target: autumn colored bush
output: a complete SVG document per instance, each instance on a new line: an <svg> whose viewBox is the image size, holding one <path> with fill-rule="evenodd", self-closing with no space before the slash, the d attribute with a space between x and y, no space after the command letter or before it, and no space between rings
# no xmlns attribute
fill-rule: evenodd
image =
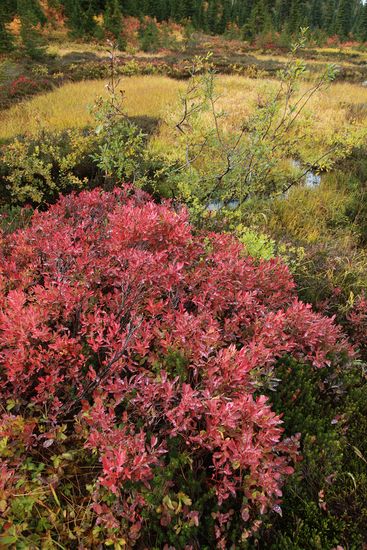
<svg viewBox="0 0 367 550"><path fill-rule="evenodd" d="M105 546L153 548L225 548L245 541L260 528L263 513L280 510L283 484L297 456L298 436L284 438L281 417L273 412L266 393L275 383L277 361L286 356L307 363L310 369L323 367L349 349L338 326L296 299L293 281L286 266L276 260L252 260L233 236L217 234L194 234L186 210L153 203L147 195L127 188L108 193L98 190L64 197L46 212L35 212L29 225L12 234L2 234L0 254L0 391L3 412L0 425L0 543L30 548L51 547L54 540L68 548Z"/></svg>
<svg viewBox="0 0 367 550"><path fill-rule="evenodd" d="M46 78L31 78L25 75L20 75L14 79L0 86L0 105L1 109L5 109L13 104L37 94L47 91L52 90L55 84L50 80Z"/></svg>
<svg viewBox="0 0 367 550"><path fill-rule="evenodd" d="M353 306L347 316L348 326L351 337L360 351L363 358L367 360L367 298L364 293L358 296Z"/></svg>
<svg viewBox="0 0 367 550"><path fill-rule="evenodd" d="M22 75L10 83L8 93L11 98L22 98L36 94L40 92L52 89L52 84L49 80L45 79L40 79L36 80L28 77L24 75Z"/></svg>

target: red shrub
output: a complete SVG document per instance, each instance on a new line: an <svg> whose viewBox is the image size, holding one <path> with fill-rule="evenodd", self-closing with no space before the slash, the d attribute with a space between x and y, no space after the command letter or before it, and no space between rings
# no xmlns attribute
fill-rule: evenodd
<svg viewBox="0 0 367 550"><path fill-rule="evenodd" d="M340 43L340 38L338 35L334 35L332 36L327 38L327 39L326 43L327 47L331 47L338 46Z"/></svg>
<svg viewBox="0 0 367 550"><path fill-rule="evenodd" d="M9 86L8 93L9 97L14 99L17 98L21 98L36 94L43 91L50 90L52 87L52 83L46 79L42 79L34 80L26 76L22 75L12 81Z"/></svg>
<svg viewBox="0 0 367 550"><path fill-rule="evenodd" d="M347 327L353 343L354 343L361 353L363 358L367 358L367 298L364 293L357 298L353 308L347 316L348 323Z"/></svg>
<svg viewBox="0 0 367 550"><path fill-rule="evenodd" d="M0 392L17 416L4 415L0 433L14 439L23 449L17 460L8 458L3 462L7 478L16 478L23 459L40 447L43 455L61 439L63 447L79 445L99 454L100 471L95 472L94 510L99 516L98 522L133 544L146 527L152 531L156 514L162 532L180 519L196 530L204 516L215 512L217 547L226 548L225 532L231 522L242 523L242 538L258 528L257 516L273 506L279 507L283 478L292 472L289 462L296 449L296 441L282 440L281 419L273 413L266 398L257 392L279 359L288 353L321 367L347 346L334 322L313 312L295 298L293 281L286 267L276 260L256 262L245 256L242 246L230 235L194 235L185 210L175 211L168 205L155 205L147 196L124 189L110 194L97 190L63 198L46 213L35 213L30 227L2 239L0 263ZM155 495L157 502L152 506L150 488L176 461L186 461L187 472L194 476L192 494L183 495L178 476L165 481ZM206 493L215 495L216 509L200 508L198 502ZM27 427L19 442L19 414ZM177 493L182 501L178 511L171 500ZM114 495L106 500L105 489Z"/></svg>

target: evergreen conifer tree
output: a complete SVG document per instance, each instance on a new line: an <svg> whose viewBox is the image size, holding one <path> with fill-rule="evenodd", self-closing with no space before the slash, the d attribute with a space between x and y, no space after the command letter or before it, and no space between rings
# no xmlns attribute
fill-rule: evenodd
<svg viewBox="0 0 367 550"><path fill-rule="evenodd" d="M13 37L9 31L8 31L6 26L10 19L9 14L9 6L5 3L0 4L0 53L7 53L14 48L14 44Z"/></svg>
<svg viewBox="0 0 367 550"><path fill-rule="evenodd" d="M266 5L265 0L256 0L253 6L250 17L248 23L245 28L245 36L252 38L262 33L266 28L266 24L268 20L269 16Z"/></svg>
<svg viewBox="0 0 367 550"><path fill-rule="evenodd" d="M92 36L96 31L97 25L94 19L95 11L96 6L94 0L65 0L65 9L68 25L72 35L77 37Z"/></svg>
<svg viewBox="0 0 367 550"><path fill-rule="evenodd" d="M310 11L308 19L308 24L311 28L312 29L320 29L323 27L323 23L322 2L319 1L321 0L313 0L313 1L310 5Z"/></svg>
<svg viewBox="0 0 367 550"><path fill-rule="evenodd" d="M325 34L338 34L344 38L353 33L357 38L365 40L366 1L360 0L48 0L53 3L64 5L69 27L74 37L93 36L98 28L95 15L104 14L104 29L120 41L123 17L129 15L139 17L149 16L156 19L160 22L172 19L178 22L188 22L198 29L202 29L213 34L223 34L230 23L234 23L244 30L244 36L250 38L273 29L290 35L298 32L300 26L307 26L316 31L321 37ZM31 12L33 18L43 25L45 16L40 6L40 0L19 0L20 18L24 20L23 35L25 36L30 28L35 30L35 24L29 25L26 20ZM8 10L3 7L12 2L16 4L18 0L0 0L0 48L7 50L11 45L11 35L7 32Z"/></svg>
<svg viewBox="0 0 367 550"><path fill-rule="evenodd" d="M360 40L365 41L367 42L367 4L366 2L362 8L361 13L360 24L358 32Z"/></svg>
<svg viewBox="0 0 367 550"><path fill-rule="evenodd" d="M227 27L231 20L231 1L229 0L223 0L222 8L222 12L218 23L218 33L221 34L225 33Z"/></svg>
<svg viewBox="0 0 367 550"><path fill-rule="evenodd" d="M274 21L276 30L280 31L284 29L288 20L289 14L290 5L289 0L276 0L274 12Z"/></svg>
<svg viewBox="0 0 367 550"><path fill-rule="evenodd" d="M299 29L307 23L306 7L303 0L291 0L289 17L288 22L288 29L290 33L294 34L298 33Z"/></svg>
<svg viewBox="0 0 367 550"><path fill-rule="evenodd" d="M45 16L37 0L17 0L17 12L19 15L21 24L20 33L21 40L26 54L33 59L40 59L43 55L42 40L37 28L37 24L43 24L46 20Z"/></svg>
<svg viewBox="0 0 367 550"><path fill-rule="evenodd" d="M244 0L240 1L240 0L237 2L236 11L235 9L236 17L236 21L238 25L242 28L249 21L252 9L252 0Z"/></svg>
<svg viewBox="0 0 367 550"><path fill-rule="evenodd" d="M168 0L156 0L156 4L155 15L157 19L159 22L168 20L169 18L170 12L170 8Z"/></svg>
<svg viewBox="0 0 367 550"><path fill-rule="evenodd" d="M140 46L143 51L147 52L154 51L158 48L159 44L159 31L157 26L154 21L151 20L141 25L139 30Z"/></svg>
<svg viewBox="0 0 367 550"><path fill-rule="evenodd" d="M137 17L140 13L140 8L138 2L135 1L137 0L124 0L122 3L122 11L123 15L125 15Z"/></svg>
<svg viewBox="0 0 367 550"><path fill-rule="evenodd" d="M117 45L120 50L125 50L126 44L122 36L123 22L122 14L119 0L107 0L104 15L104 26L105 30L113 36L117 43Z"/></svg>
<svg viewBox="0 0 367 550"><path fill-rule="evenodd" d="M204 4L203 0L195 0L193 17L192 18L192 22L195 28L200 29L204 29L205 27L205 21Z"/></svg>
<svg viewBox="0 0 367 550"><path fill-rule="evenodd" d="M337 11L336 20L336 32L343 38L347 38L352 29L353 19L353 9L351 0L340 0Z"/></svg>
<svg viewBox="0 0 367 550"><path fill-rule="evenodd" d="M322 7L322 13L323 27L326 32L329 36L334 35L336 31L335 27L336 23L336 0L325 0Z"/></svg>
<svg viewBox="0 0 367 550"><path fill-rule="evenodd" d="M218 29L218 13L219 9L218 0L209 0L208 8L207 13L207 23L208 31L213 34L216 34Z"/></svg>

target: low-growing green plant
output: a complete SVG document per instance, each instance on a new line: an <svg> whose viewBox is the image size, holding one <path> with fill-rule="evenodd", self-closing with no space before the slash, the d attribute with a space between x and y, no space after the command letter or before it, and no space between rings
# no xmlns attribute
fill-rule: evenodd
<svg viewBox="0 0 367 550"><path fill-rule="evenodd" d="M265 218L257 217L258 224L264 231L268 231L277 242L276 250L285 260L290 267L296 279L300 295L305 300L329 314L337 314L340 321L346 323L346 315L356 298L367 289L367 254L363 245L365 233L365 223L363 214L364 174L355 169L353 173L350 169L351 161L344 166L345 173L338 170L329 175L324 175L321 184L315 188L299 187L291 190L287 197L261 205L265 214Z"/></svg>
<svg viewBox="0 0 367 550"><path fill-rule="evenodd" d="M80 175L83 171L82 166L87 162L95 146L96 138L90 133L77 130L70 130L63 132L47 133L40 130L36 136L19 138L1 148L0 160L1 202L7 204L22 204L26 203L41 204L55 200L61 192L67 192L73 189L80 189L89 185L88 178Z"/></svg>
<svg viewBox="0 0 367 550"><path fill-rule="evenodd" d="M276 255L276 245L275 241L265 234L240 224L236 228L236 233L239 239L244 244L247 254L255 258L260 258L268 260L272 258Z"/></svg>
<svg viewBox="0 0 367 550"><path fill-rule="evenodd" d="M86 80L103 79L108 78L109 74L109 66L105 63L97 61L91 61L86 63L72 63L66 67L66 73L69 78L74 81Z"/></svg>
<svg viewBox="0 0 367 550"><path fill-rule="evenodd" d="M366 372L362 365L356 364L349 368L341 367L312 372L306 367L287 360L277 372L279 383L277 390L271 394L278 411L284 411L284 425L287 433L301 432L301 460L298 464L295 475L290 479L285 488L282 515L262 532L259 543L259 548L275 550L330 550L339 547L355 550L362 548L367 536L367 421Z"/></svg>

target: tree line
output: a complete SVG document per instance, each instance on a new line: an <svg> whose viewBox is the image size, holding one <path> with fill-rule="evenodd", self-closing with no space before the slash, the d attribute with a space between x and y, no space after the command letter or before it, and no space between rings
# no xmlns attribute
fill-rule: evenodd
<svg viewBox="0 0 367 550"><path fill-rule="evenodd" d="M198 28L214 34L223 34L230 24L237 26L244 31L244 38L251 38L263 32L270 31L287 32L291 34L298 31L301 26L308 27L313 30L321 30L330 35L336 34L344 38L352 34L363 40L367 40L367 5L361 0L206 0L109 0L105 2L99 2L100 7L110 4L118 4L123 13L137 16L141 14L153 16L159 21L171 19L179 22L189 19Z"/></svg>
<svg viewBox="0 0 367 550"><path fill-rule="evenodd" d="M49 0L48 6L63 11L69 29L74 36L83 37L96 35L99 26L94 16L103 14L103 28L116 37L120 37L124 17L129 16L141 17L150 16L160 22L171 20L180 23L190 22L194 28L213 34L224 34L232 27L240 30L243 38L249 40L263 33L272 32L291 34L298 32L299 27L308 27L315 33L319 32L325 36L337 35L343 39L351 37L367 42L367 4L362 0ZM9 22L17 15L21 22L21 38L27 48L34 38L34 29L38 24L43 25L47 22L47 18L38 0L0 0L0 51L7 51L12 48L13 38L8 29Z"/></svg>

